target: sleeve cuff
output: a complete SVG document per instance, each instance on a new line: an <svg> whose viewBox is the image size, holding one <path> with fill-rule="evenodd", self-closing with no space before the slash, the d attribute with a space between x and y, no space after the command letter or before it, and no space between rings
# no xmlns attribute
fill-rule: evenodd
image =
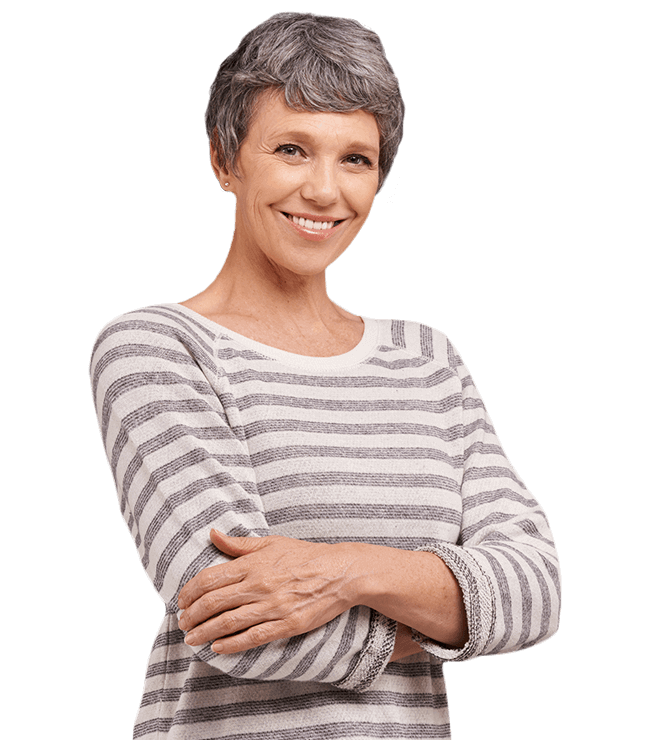
<svg viewBox="0 0 650 740"><path fill-rule="evenodd" d="M377 677L381 675L389 661L394 649L397 629L397 622L371 609L369 632L363 648L349 673L340 681L333 684L339 688L360 693L367 691Z"/></svg>
<svg viewBox="0 0 650 740"><path fill-rule="evenodd" d="M427 652L444 661L460 661L475 657L484 653L494 634L496 611L495 597L491 582L469 551L459 546L442 543L433 543L417 549L434 553L441 558L454 575L462 591L468 624L469 638L465 645L458 648L446 646L412 629L413 639Z"/></svg>

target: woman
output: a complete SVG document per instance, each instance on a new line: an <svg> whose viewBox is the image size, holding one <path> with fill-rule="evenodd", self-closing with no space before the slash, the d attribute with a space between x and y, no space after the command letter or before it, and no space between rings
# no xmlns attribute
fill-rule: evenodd
<svg viewBox="0 0 650 740"><path fill-rule="evenodd" d="M218 71L206 116L212 166L222 188L236 195L236 223L231 249L221 272L207 289L184 303L156 306L128 314L108 324L97 340L91 367L97 412L124 513L145 567L166 605L166 616L153 648L134 736L152 738L383 737L449 737L442 662L526 647L551 635L557 627L559 596L557 561L546 519L505 458L473 383L454 348L440 332L412 322L364 320L332 303L325 290L325 271L356 236L393 161L402 133L403 106L396 81L377 36L353 21L288 13L275 16L249 33Z"/></svg>

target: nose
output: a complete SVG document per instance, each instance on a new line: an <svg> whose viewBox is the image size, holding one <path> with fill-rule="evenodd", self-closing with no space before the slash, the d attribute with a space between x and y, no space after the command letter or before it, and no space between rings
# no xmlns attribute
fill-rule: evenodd
<svg viewBox="0 0 650 740"><path fill-rule="evenodd" d="M304 198L320 206L326 206L336 202L339 196L339 184L336 163L323 160L312 163L314 164L305 171L305 179L301 189L301 193Z"/></svg>

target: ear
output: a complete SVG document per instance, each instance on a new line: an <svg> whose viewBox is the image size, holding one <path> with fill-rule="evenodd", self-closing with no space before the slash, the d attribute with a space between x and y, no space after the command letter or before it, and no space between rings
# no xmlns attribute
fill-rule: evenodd
<svg viewBox="0 0 650 740"><path fill-rule="evenodd" d="M232 178L227 170L219 165L219 160L218 153L211 140L209 145L210 149L210 159L212 168L223 190L229 191L232 180Z"/></svg>

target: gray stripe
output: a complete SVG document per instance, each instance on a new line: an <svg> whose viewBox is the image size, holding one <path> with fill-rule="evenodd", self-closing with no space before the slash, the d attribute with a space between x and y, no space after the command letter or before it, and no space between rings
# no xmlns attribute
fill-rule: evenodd
<svg viewBox="0 0 650 740"><path fill-rule="evenodd" d="M463 468L463 457L459 455L451 457L444 451L430 448L405 446L401 447L347 447L323 445L291 445L279 447L271 447L259 452L251 453L250 460L254 469L270 463L275 462L301 458L318 457L367 460L428 460L435 459L454 468Z"/></svg>
<svg viewBox="0 0 650 740"><path fill-rule="evenodd" d="M365 413L397 411L401 412L415 411L425 413L447 413L459 406L460 400L458 394L451 394L441 399L429 402L415 399L343 399L302 397L268 394L248 394L240 397L239 408L243 410L258 406L272 406L276 407L321 410L332 412Z"/></svg>
<svg viewBox="0 0 650 740"><path fill-rule="evenodd" d="M320 376L264 371L249 368L245 370L235 370L227 376L232 387L245 383L265 383L289 386L300 386L306 388L339 388L362 389L374 388L389 389L394 388L415 389L426 389L436 387L456 377L447 367L436 369L424 376L415 376L406 378L363 374L343 376L333 375L324 375ZM363 368L369 367L368 363L364 363ZM387 368L380 369L388 372Z"/></svg>
<svg viewBox="0 0 650 740"><path fill-rule="evenodd" d="M371 357L363 363L367 365L371 365L392 370L396 370L421 367L427 364L429 360L425 357L417 357L401 358L393 360L385 360L380 357Z"/></svg>
<svg viewBox="0 0 650 740"><path fill-rule="evenodd" d="M280 476L263 481L258 484L258 492L263 496L282 490L287 491L296 487L347 486L373 487L381 488L385 487L400 488L440 489L454 492L458 492L458 483L452 479L441 475L434 475L376 474L333 471L323 472L303 473Z"/></svg>
<svg viewBox="0 0 650 740"><path fill-rule="evenodd" d="M391 436L408 435L423 438L435 438L449 442L461 439L467 435L467 429L457 425L446 428L441 428L431 425L411 423L383 423L349 424L326 422L315 422L296 419L266 419L262 421L251 422L246 425L246 435L249 440L258 435L285 432L308 433L343 436L347 435L357 437L387 435Z"/></svg>
<svg viewBox="0 0 650 740"><path fill-rule="evenodd" d="M391 336L393 343L397 346L402 347L406 347L405 336L405 326L404 321L393 320L391 323Z"/></svg>
<svg viewBox="0 0 650 740"><path fill-rule="evenodd" d="M433 340L433 332L431 328L424 325L420 325L420 340L421 352L428 358L439 359L434 357Z"/></svg>
<svg viewBox="0 0 650 740"><path fill-rule="evenodd" d="M357 503L351 504L339 503L341 504L308 504L275 509L267 513L267 520L270 526L276 526L296 521L310 521L315 517L323 519L359 519L404 520L437 521L459 525L460 514L456 511L442 506L362 504Z"/></svg>

